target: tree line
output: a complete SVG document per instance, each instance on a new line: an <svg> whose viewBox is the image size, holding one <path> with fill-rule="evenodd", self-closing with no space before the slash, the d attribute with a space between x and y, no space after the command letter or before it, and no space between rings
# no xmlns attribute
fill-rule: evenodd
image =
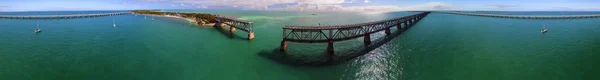
<svg viewBox="0 0 600 80"><path fill-rule="evenodd" d="M179 15L185 18L189 18L196 19L196 21L204 23L213 23L217 22L215 17L216 15L209 14L197 13L186 13L170 12L161 12L157 10L133 10L132 12L136 13L137 14L144 14L161 15Z"/></svg>

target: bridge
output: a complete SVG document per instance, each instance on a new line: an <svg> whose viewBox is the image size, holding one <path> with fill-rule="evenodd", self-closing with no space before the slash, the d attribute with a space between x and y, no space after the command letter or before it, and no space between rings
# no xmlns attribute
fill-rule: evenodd
<svg viewBox="0 0 600 80"><path fill-rule="evenodd" d="M334 54L334 47L333 42L348 40L354 39L356 38L363 37L364 41L363 41L365 46L371 46L370 35L377 32L384 31L387 35L391 35L390 28L395 27L401 31L408 28L416 23L423 18L427 16L430 12L421 13L403 17L385 20L379 21L348 25L326 26L287 26L283 27L283 39L281 43L280 50L285 51L287 47L287 41L293 42L308 43L328 43L327 50L330 56Z"/></svg>
<svg viewBox="0 0 600 80"><path fill-rule="evenodd" d="M0 19L66 19L83 18L97 17L108 16L120 15L129 14L133 14L130 12L117 12L115 13L110 13L92 14L79 14L61 15L0 15Z"/></svg>
<svg viewBox="0 0 600 80"><path fill-rule="evenodd" d="M217 15L213 15L215 20L218 21L212 26L215 27L222 27L222 25L225 25L230 26L229 32L233 34L237 28L238 29L247 32L248 32L248 40L250 40L254 39L253 24L253 23L249 21L241 20L233 18L222 16ZM198 14L200 13L186 12L164 12L166 13L170 13L178 15L183 15L194 14ZM201 19L201 17L194 17L197 19ZM184 15L183 17L185 17Z"/></svg>
<svg viewBox="0 0 600 80"><path fill-rule="evenodd" d="M253 25L252 22L231 18L226 17L222 16L215 16L215 18L217 21L214 26L215 27L220 27L224 24L230 26L230 28L229 32L232 33L237 29L247 32L248 32L248 40L250 40L254 39Z"/></svg>
<svg viewBox="0 0 600 80"><path fill-rule="evenodd" d="M600 14L580 15L554 15L556 16L548 15L541 16L523 15L512 15L494 14L490 14L476 13L458 12L448 12L438 11L438 13L456 14L459 15L477 16L488 17L505 18L518 19L578 19L595 18L600 18Z"/></svg>

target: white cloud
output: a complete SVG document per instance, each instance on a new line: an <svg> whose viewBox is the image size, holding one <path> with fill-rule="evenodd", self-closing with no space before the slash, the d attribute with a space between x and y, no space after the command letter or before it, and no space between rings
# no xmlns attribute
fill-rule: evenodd
<svg viewBox="0 0 600 80"><path fill-rule="evenodd" d="M6 6L0 5L0 11L3 11L11 8L11 6Z"/></svg>
<svg viewBox="0 0 600 80"><path fill-rule="evenodd" d="M0 5L0 8L10 8L12 6L6 6Z"/></svg>
<svg viewBox="0 0 600 80"><path fill-rule="evenodd" d="M501 9L509 8L517 7L519 6L514 5L500 4L491 4L489 5L484 5L487 6L493 7Z"/></svg>
<svg viewBox="0 0 600 80"><path fill-rule="evenodd" d="M328 12L334 11L353 12L382 12L403 11L408 11L429 10L445 10L453 8L453 5L447 3L439 2L431 2L429 3L421 4L417 5L403 6L354 6L344 7L340 5L319 5L301 4L293 6L290 6L282 8L276 8L270 10L292 11L307 11Z"/></svg>
<svg viewBox="0 0 600 80"><path fill-rule="evenodd" d="M242 9L259 10L268 10L291 11L339 11L362 12L384 12L410 10L435 10L446 9L452 7L450 4L442 2L432 2L421 4L409 6L395 6L391 5L375 6L347 6L342 4L348 3L352 3L357 0L142 0L144 1L167 2L176 3L180 3L181 6L189 6L187 4L195 5L198 4L203 6L193 6L197 8L220 7L226 7ZM282 4L295 4L293 5L286 5L282 7L273 8L269 8L269 6L276 5L280 5ZM362 0L366 3L370 3L372 0Z"/></svg>
<svg viewBox="0 0 600 80"><path fill-rule="evenodd" d="M204 5L198 5L200 6L196 6L196 8L201 8L205 9L209 7Z"/></svg>
<svg viewBox="0 0 600 80"><path fill-rule="evenodd" d="M406 6L400 8L400 10L405 11L410 11L427 10L449 10L455 8L453 4L446 3L442 2L430 2L428 3L416 5Z"/></svg>

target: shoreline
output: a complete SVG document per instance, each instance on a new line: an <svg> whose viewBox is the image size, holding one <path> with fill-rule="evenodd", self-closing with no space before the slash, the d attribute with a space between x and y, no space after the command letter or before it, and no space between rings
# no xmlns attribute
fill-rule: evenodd
<svg viewBox="0 0 600 80"><path fill-rule="evenodd" d="M194 23L194 25L203 26L207 26L209 27L214 26L215 23L202 24L202 25L197 24L198 21L190 18L181 17L169 15L160 15L146 14L139 14L142 15L153 16L160 17L164 17L173 18L182 19L188 21L190 23Z"/></svg>

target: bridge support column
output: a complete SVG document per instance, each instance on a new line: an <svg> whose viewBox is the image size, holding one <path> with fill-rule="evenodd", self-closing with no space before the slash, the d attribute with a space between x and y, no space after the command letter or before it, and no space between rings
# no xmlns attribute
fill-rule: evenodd
<svg viewBox="0 0 600 80"><path fill-rule="evenodd" d="M402 23L398 24L396 26L398 30L402 30Z"/></svg>
<svg viewBox="0 0 600 80"><path fill-rule="evenodd" d="M236 28L230 26L230 31L228 32L232 33L235 32Z"/></svg>
<svg viewBox="0 0 600 80"><path fill-rule="evenodd" d="M327 53L331 56L335 55L334 54L334 52L333 41L329 41L328 44L327 49Z"/></svg>
<svg viewBox="0 0 600 80"><path fill-rule="evenodd" d="M392 34L391 33L390 28L386 28L385 30L385 34L388 35Z"/></svg>
<svg viewBox="0 0 600 80"><path fill-rule="evenodd" d="M365 46L369 46L371 44L370 35L371 34L366 34L368 35L365 35L363 39L365 40L363 41Z"/></svg>
<svg viewBox="0 0 600 80"><path fill-rule="evenodd" d="M212 26L215 27L221 27L222 23L221 22L217 22Z"/></svg>
<svg viewBox="0 0 600 80"><path fill-rule="evenodd" d="M248 40L250 40L254 39L254 33L253 32L249 32L248 35Z"/></svg>
<svg viewBox="0 0 600 80"><path fill-rule="evenodd" d="M287 48L287 44L285 39L281 41L280 50L281 51L285 51Z"/></svg>
<svg viewBox="0 0 600 80"><path fill-rule="evenodd" d="M407 22L404 22L404 28L408 28L408 25L409 21L405 21Z"/></svg>

